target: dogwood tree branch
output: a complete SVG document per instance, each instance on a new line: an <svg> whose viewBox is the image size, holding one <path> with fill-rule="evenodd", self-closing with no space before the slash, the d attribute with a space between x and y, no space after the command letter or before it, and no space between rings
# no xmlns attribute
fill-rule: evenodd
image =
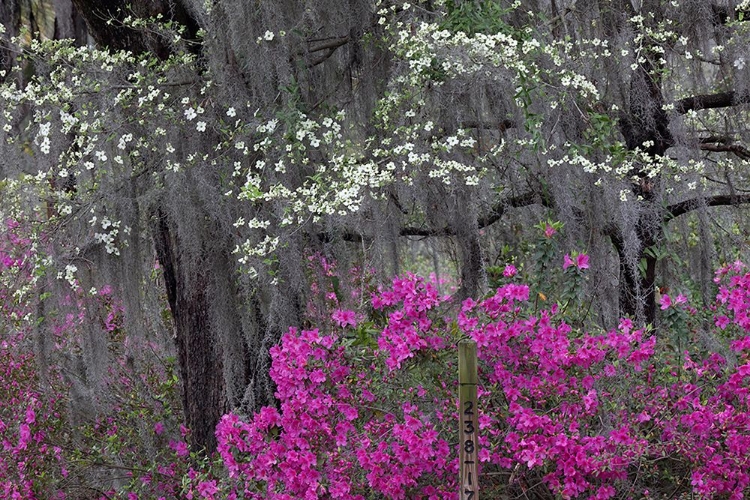
<svg viewBox="0 0 750 500"><path fill-rule="evenodd" d="M478 226L480 229L490 226L501 219L508 208L517 208L539 204L549 206L550 200L546 197L541 195L536 191L529 191L520 195L499 200L496 204L492 206L488 212L478 218ZM455 235L455 229L449 227L437 228L406 226L398 233L402 236L419 236L423 237L438 236L450 236Z"/></svg>
<svg viewBox="0 0 750 500"><path fill-rule="evenodd" d="M737 92L733 91L729 91L720 93L710 94L698 95L678 100L674 104L674 110L681 114L684 114L692 110L698 111L698 110L730 107L750 103L750 91Z"/></svg>
<svg viewBox="0 0 750 500"><path fill-rule="evenodd" d="M703 205L711 207L718 206L735 206L750 203L750 194L734 195L723 194L705 197L697 197L672 204L667 207L664 219L665 224L673 219L697 209Z"/></svg>
<svg viewBox="0 0 750 500"><path fill-rule="evenodd" d="M750 150L739 144L713 143L704 143L700 145L700 149L703 150L713 152L729 152L734 154L740 158L744 160L750 159Z"/></svg>

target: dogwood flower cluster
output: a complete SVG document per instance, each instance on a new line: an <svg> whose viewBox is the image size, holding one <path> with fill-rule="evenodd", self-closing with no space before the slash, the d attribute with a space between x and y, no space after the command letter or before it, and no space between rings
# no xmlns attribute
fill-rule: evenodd
<svg viewBox="0 0 750 500"><path fill-rule="evenodd" d="M225 107L207 97L215 86L210 73L195 71L195 58L187 51L162 62L147 54L102 51L65 42L32 41L24 48L26 55L49 63L21 89L12 78L0 86L3 128L7 133L26 106L35 106L27 147L52 159L50 168L40 171L40 176L75 179L80 188L75 196L59 182L24 186L56 207L55 216L73 217L91 201L82 195L118 188L109 183L112 173L151 177L157 186L207 164L233 172L222 187L227 195L248 202L248 210L261 205L277 207L272 215L254 216L260 223L243 229L237 255L248 263L279 247L271 242L288 228L358 215L366 205L386 199L388 186L438 182L452 191L490 189L507 181L498 172L517 170L516 162L527 165L530 152L547 166L579 169L599 177L599 185L609 176L632 180L633 176L681 175L688 188L696 190L705 165L699 161L678 163L670 157L653 158L644 153L648 145L626 152L617 134L617 105L601 111L605 86L591 75L606 60L617 57L642 66L647 47L687 43L670 21L656 23L638 14L628 21L634 26L632 39L616 43L596 36L554 40L529 25L509 23L495 33L468 33L447 27L439 17L425 18L406 5L384 4L379 7L384 42L393 57L393 72L374 107L375 134L368 135L344 110L319 112L253 108L250 103L231 102ZM509 88L508 116L513 116L512 133L486 136L483 125L463 127L461 120L496 118L457 111L456 127L445 129L441 100L479 85ZM557 108L576 109L591 136L583 146L560 140L554 112L546 121L546 113ZM92 228L89 235L115 255L114 235ZM124 24L135 29L155 29L158 19L145 21L129 17ZM275 44L284 33L267 30L260 37L263 44ZM523 13L517 1L507 11L534 19L535 13ZM185 140L191 137L205 137L207 142ZM178 29L174 43L183 43ZM4 139L14 143L13 133Z"/></svg>

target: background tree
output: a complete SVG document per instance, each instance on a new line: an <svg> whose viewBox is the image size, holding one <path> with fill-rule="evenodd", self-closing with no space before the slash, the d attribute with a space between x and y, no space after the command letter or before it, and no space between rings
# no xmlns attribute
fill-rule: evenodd
<svg viewBox="0 0 750 500"><path fill-rule="evenodd" d="M317 2L105 1L4 3L3 7L5 82L0 92L3 102L4 214L34 221L37 244L47 257L36 262L43 311L65 310L65 290L114 284L123 300L127 335L174 343L180 367L185 417L197 446L215 447L214 426L229 408L249 414L273 400L268 351L289 326L304 322L310 273L305 258L316 251L335 260L376 267L387 274L402 270L404 250L427 238L439 241L440 255L454 255L463 298L486 290L488 264L527 258L528 223L550 218L564 222L567 242L592 254L591 293L599 298L590 318L608 328L623 312L643 323L657 324L656 288L687 283L706 300L715 260L735 258L728 249L744 250L747 231L738 208L718 214L709 207L747 203L745 191L747 89L745 5L650 1L450 2L405 3L322 0ZM87 348L70 361L80 402L95 392L109 354L97 325L92 323ZM157 304L163 297L170 308L166 319ZM40 339L50 334L41 324Z"/></svg>

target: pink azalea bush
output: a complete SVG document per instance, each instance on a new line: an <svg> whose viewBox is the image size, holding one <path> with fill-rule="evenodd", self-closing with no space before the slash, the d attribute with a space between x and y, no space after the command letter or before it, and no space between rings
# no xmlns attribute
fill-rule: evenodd
<svg viewBox="0 0 750 500"><path fill-rule="evenodd" d="M717 270L717 300L706 309L695 309L686 295L662 293L658 336L623 319L612 331L583 330L575 309L590 260L584 252L567 254L561 267L551 241L560 227L548 222L542 228L549 273L562 273L562 293L549 297L521 282L526 271L510 264L501 271L497 288L487 296L456 303L430 281L411 274L395 278L389 286L375 287L374 272L357 269L342 277L334 264L316 255L310 261L314 295L306 312L315 329L290 329L270 353L278 403L253 415L226 414L217 427L218 452L210 458L190 447L190 431L180 425L179 384L173 360L155 344L129 336L123 326L124 309L107 286L94 295L76 291L67 298L70 312L48 317L57 352L70 353L79 349L80 331L94 310L112 346L113 362L104 382L110 390L96 417L73 428L67 416L65 385L53 365L43 379L39 376L23 318L29 305L14 299L12 284L29 273L30 246L17 222L6 223L0 242L2 318L6 331L0 342L0 498L65 498L75 498L86 484L99 498L276 499L449 499L458 497L456 343L464 337L477 341L479 356L480 491L486 497L505 495L516 498L742 498L750 489L750 274L740 262ZM156 352L159 362L144 360L134 367L126 352ZM712 337L712 351L702 346L700 335Z"/></svg>
<svg viewBox="0 0 750 500"><path fill-rule="evenodd" d="M221 456L234 492L250 498L457 498L455 343L465 335L477 341L480 358L480 456L484 490L500 489L518 496L558 495L563 498L624 498L653 495L663 490L709 498L724 494L739 499L750 482L750 416L747 399L750 370L750 335L733 342L735 365L715 353L694 360L686 353L678 366L660 356L656 337L623 319L617 329L600 334L577 333L561 318L556 306L534 313L529 306L529 287L509 282L481 301L465 300L455 318L445 317L448 305L429 282L409 274L371 296L371 307L384 323L376 330L377 347L353 346L340 328L288 332L274 351L272 375L278 386L279 408L265 408L248 421L227 414L217 428ZM716 313L746 335L749 329L750 276L720 271L728 285L720 291ZM679 297L669 303L685 307L687 301Z"/></svg>
<svg viewBox="0 0 750 500"><path fill-rule="evenodd" d="M219 450L232 484L247 497L276 499L319 498L363 499L377 493L389 498L444 498L455 485L455 465L451 460L449 443L440 435L446 419L444 415L430 415L411 402L413 387L401 386L394 372L405 360L427 351L444 347L426 313L441 301L433 287L415 276L394 280L394 287L373 296L373 305L381 310L398 303L402 307L390 313L388 325L379 340L380 350L389 353L387 357L379 357L372 348L347 348L347 338L336 330L326 334L317 329L304 331L291 329L272 351L273 364L271 374L277 385L278 408L266 407L248 423L231 414L225 416L217 427ZM414 392L424 398L424 391Z"/></svg>
<svg viewBox="0 0 750 500"><path fill-rule="evenodd" d="M29 319L37 311L34 300L46 300L42 291L35 288L32 263L39 258L36 248L26 236L30 230L17 220L7 220L0 230L0 367L0 498L20 499L80 498L83 491L88 499L98 490L103 498L160 498L179 497L187 467L183 458L166 445L170 440L185 445L185 437L175 431L180 421L178 383L172 360L154 343L129 337L122 327L123 308L110 286L104 286L94 293L71 289L59 302L45 302L45 327L50 334L43 364L38 362L34 347L34 328ZM106 401L96 398L90 403L99 410L86 420L73 423L68 402L68 385L62 361L74 358L83 348L81 332L91 321L107 336L114 362L102 382ZM140 359L136 367L126 354L135 351L154 353L155 357ZM25 294L17 294L19 287L26 287ZM153 425L153 433L143 431Z"/></svg>
<svg viewBox="0 0 750 500"><path fill-rule="evenodd" d="M2 330L0 337L0 497L11 499L64 498L64 493L54 486L68 475L60 438L63 433L64 409L59 390L54 384L57 375L51 370L45 381L41 380L31 345L28 325L22 320L30 311L29 306L15 294L17 283L24 283L28 278L30 267L29 261L32 256L30 240L24 236L24 229L18 221L10 219L3 222L0 233L0 323Z"/></svg>
<svg viewBox="0 0 750 500"><path fill-rule="evenodd" d="M10 499L65 498L61 491L55 491L54 484L68 476L62 451L57 440L62 433L63 416L59 399L37 391L36 368L32 354L18 352L6 341L1 341L0 346L0 410L0 497ZM47 477L39 475L39 471L47 471Z"/></svg>

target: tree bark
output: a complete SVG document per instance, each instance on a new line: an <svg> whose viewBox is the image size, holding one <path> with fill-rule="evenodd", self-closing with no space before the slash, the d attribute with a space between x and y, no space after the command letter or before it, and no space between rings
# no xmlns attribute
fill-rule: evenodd
<svg viewBox="0 0 750 500"><path fill-rule="evenodd" d="M660 177L649 179L635 172L641 179L633 184L634 195L642 197L644 205L635 228L641 242L635 266L624 257L622 241L612 240L620 258L621 309L624 314L636 317L642 323L655 325L657 307L655 290L657 259L654 252L647 251L657 246L662 238L664 225L672 219L697 208L701 204L701 200L689 200L672 205L665 211L661 206L658 198ZM663 109L663 99L659 80L651 75L654 66L647 62L639 69L631 84L631 101L641 101L645 98L645 102L632 102L628 115L621 120L621 130L629 149L640 148L645 141L651 144L646 150L651 156L663 156L674 141L669 130L670 118ZM691 96L674 102L674 109L679 115L691 111L731 107L750 103L750 92L728 91L719 93ZM734 144L709 144L703 141L700 149L719 152L730 152L742 158L746 157L747 151L744 147ZM715 195L703 201L708 206L730 205L748 202L748 196ZM641 296L643 310L639 312L637 300ZM641 260L645 263L644 273L637 265Z"/></svg>
<svg viewBox="0 0 750 500"><path fill-rule="evenodd" d="M659 204L660 177L650 178L639 170L632 174L639 179L633 182L633 193L643 203L634 229L640 241L636 259L625 258L626 249L622 247L625 241L613 242L620 258L620 308L622 313L635 318L639 324L655 324L656 316L656 295L654 290L656 279L656 258L654 253L646 251L659 243L663 234L663 221ZM628 149L642 148L652 157L662 156L673 145L674 140L669 129L669 118L663 107L664 102L659 79L654 77L655 66L648 61L641 65L631 81L631 90L629 114L621 120L621 129ZM639 263L645 260L645 268L642 273Z"/></svg>
<svg viewBox="0 0 750 500"><path fill-rule="evenodd" d="M227 410L221 346L212 329L208 306L210 298L205 295L209 288L208 275L185 272L179 249L180 244L163 213L158 210L152 223L152 230L157 257L163 272L168 301L174 322L175 338L181 377L183 409L187 425L192 433L192 443L211 452L216 449L215 427L221 417Z"/></svg>

